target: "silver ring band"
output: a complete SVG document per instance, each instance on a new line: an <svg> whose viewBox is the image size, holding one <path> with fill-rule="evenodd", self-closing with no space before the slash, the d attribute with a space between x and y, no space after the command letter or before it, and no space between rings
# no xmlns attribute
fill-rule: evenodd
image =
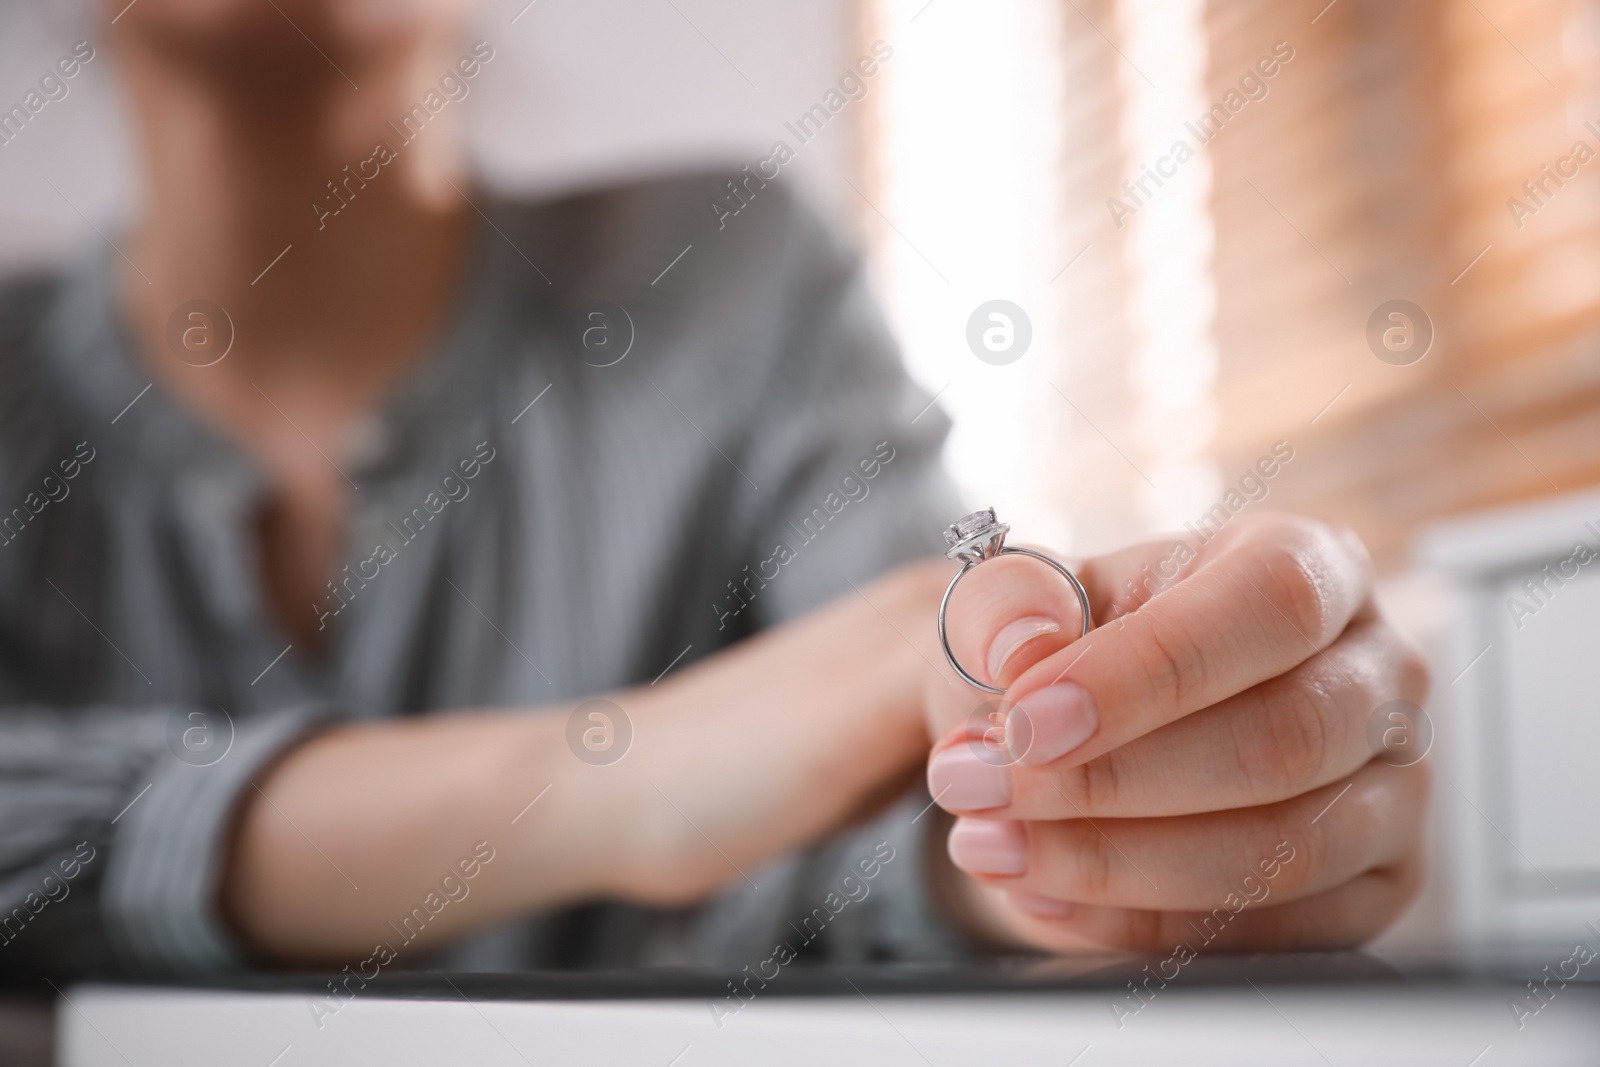
<svg viewBox="0 0 1600 1067"><path fill-rule="evenodd" d="M962 561L963 566L952 578L943 595L938 612L938 635L947 660L953 669L969 684L988 693L1003 694L1005 690L988 684L976 678L959 663L950 645L947 632L947 608L959 580L980 563L1004 554L1021 554L1037 559L1051 567L1067 579L1078 597L1082 618L1080 638L1089 634L1093 627L1089 596L1081 582L1071 570L1053 558L1031 549L1004 546L1004 537L1010 526L997 522L992 508L965 517L945 532L946 541L953 546L946 556Z"/></svg>

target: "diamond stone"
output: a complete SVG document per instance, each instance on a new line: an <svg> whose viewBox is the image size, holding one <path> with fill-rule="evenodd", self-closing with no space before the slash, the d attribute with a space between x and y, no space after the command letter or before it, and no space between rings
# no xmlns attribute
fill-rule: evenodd
<svg viewBox="0 0 1600 1067"><path fill-rule="evenodd" d="M944 536L950 547L946 554L947 557L973 566L1002 552L1006 535L1010 528L1008 524L998 522L994 510L990 508L977 511L963 517L944 531Z"/></svg>
<svg viewBox="0 0 1600 1067"><path fill-rule="evenodd" d="M967 539L976 535L981 531L996 524L996 514L993 508L979 510L964 516L944 531L945 541L952 547Z"/></svg>

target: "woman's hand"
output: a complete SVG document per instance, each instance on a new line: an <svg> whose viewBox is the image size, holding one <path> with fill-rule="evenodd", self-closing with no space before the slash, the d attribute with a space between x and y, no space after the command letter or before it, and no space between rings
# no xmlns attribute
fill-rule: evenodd
<svg viewBox="0 0 1600 1067"><path fill-rule="evenodd" d="M952 602L948 632L953 649L970 672L1008 690L1002 698L930 684L928 702L937 744L928 768L929 788L941 806L959 816L949 834L949 858L985 888L967 882L968 919L997 937L1055 951L1102 947L1148 951L1202 947L1301 949L1355 946L1396 918L1418 889L1423 865L1420 844L1429 777L1426 764L1373 749L1368 722L1389 701L1423 702L1429 677L1421 655L1382 618L1374 601L1369 557L1353 535L1310 520L1272 515L1239 519L1202 545L1194 537L1154 542L1088 561L1075 569L1090 593L1097 628L1081 641L1077 600L1065 583L1025 556L988 560L964 580Z"/></svg>

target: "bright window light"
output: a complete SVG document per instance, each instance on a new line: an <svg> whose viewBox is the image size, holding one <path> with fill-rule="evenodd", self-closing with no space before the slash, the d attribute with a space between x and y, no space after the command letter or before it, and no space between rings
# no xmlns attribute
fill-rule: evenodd
<svg viewBox="0 0 1600 1067"><path fill-rule="evenodd" d="M995 506L1037 540L1064 544L1070 531L1044 505L1043 480L1051 477L1047 461L1029 446L1040 420L1062 417L1062 403L1048 383L1059 365L1055 310L1047 296L1051 278L1061 266L1056 183L1061 140L1059 11L1049 0L979 5L917 0L881 0L881 27L896 54L885 66L881 200L875 205L887 221L877 242L877 265L887 307L914 376L932 392L955 421L945 460L972 504ZM1003 366L984 362L967 346L967 321L980 304L999 299L1019 305L1031 321L1032 345L1022 357Z"/></svg>
<svg viewBox="0 0 1600 1067"><path fill-rule="evenodd" d="M1138 182L1158 166L1172 175L1148 178L1142 188L1153 191L1125 221L1126 251L1131 278L1130 315L1135 348L1130 361L1137 406L1133 419L1143 468L1153 487L1141 483L1144 510L1152 529L1177 529L1209 507L1220 492L1220 478L1207 456L1218 418L1213 393L1218 361L1214 332L1216 292L1213 270L1214 233L1211 212L1212 176L1210 156L1202 144L1191 158L1179 163L1173 147L1180 141L1194 148L1198 138L1184 125L1208 111L1205 87L1207 63L1204 0L1119 0L1118 22L1125 61L1120 66L1124 103L1122 133L1128 180Z"/></svg>

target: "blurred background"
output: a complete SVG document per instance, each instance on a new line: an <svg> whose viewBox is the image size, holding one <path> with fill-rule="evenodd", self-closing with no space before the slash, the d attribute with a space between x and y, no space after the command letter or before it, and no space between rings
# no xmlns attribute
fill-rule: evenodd
<svg viewBox="0 0 1600 1067"><path fill-rule="evenodd" d="M762 159L877 41L893 54L783 171L859 242L912 372L955 420L947 461L975 505L994 505L1031 540L1084 554L1250 508L1290 508L1350 524L1372 547L1390 606L1436 661L1436 697L1427 710L1438 762L1435 883L1391 942L1557 930L1600 913L1595 669L1584 652L1600 616L1591 573L1531 623L1507 614L1520 574L1569 555L1600 507L1585 491L1600 472L1600 0L767 0L495 0L478 33L498 50L468 101L475 152L487 182L530 194L703 165ZM52 261L115 226L138 194L108 48L71 85L70 93L0 149L0 269ZM97 4L0 2L0 101L9 108L75 40L102 41ZM972 339L997 324L1011 341L986 353ZM1015 305L1001 323L979 308L996 299ZM1250 474L1270 456L1281 460L1270 479Z"/></svg>

